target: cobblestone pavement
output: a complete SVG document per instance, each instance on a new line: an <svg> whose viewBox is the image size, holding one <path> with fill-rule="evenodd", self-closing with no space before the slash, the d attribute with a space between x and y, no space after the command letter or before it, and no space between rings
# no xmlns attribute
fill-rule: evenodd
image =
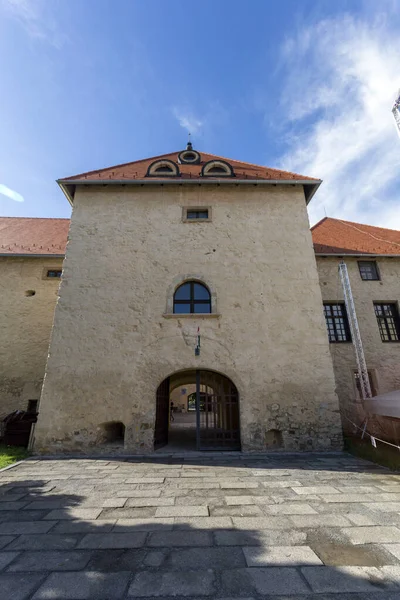
<svg viewBox="0 0 400 600"><path fill-rule="evenodd" d="M204 455L183 457L159 455L151 458L73 459L43 459L26 461L0 473L0 599L5 600L166 598L221 598L279 600L400 600L400 476L380 467L345 454L245 455Z"/></svg>

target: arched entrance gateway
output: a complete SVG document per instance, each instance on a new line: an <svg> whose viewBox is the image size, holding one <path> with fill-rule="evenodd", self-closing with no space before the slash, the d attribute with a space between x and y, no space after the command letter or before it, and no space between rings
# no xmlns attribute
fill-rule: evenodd
<svg viewBox="0 0 400 600"><path fill-rule="evenodd" d="M210 370L186 370L175 373L164 380L157 389L156 398L156 412L154 448L158 449L167 445L172 450L240 450L239 394L236 387L230 379L223 375Z"/></svg>

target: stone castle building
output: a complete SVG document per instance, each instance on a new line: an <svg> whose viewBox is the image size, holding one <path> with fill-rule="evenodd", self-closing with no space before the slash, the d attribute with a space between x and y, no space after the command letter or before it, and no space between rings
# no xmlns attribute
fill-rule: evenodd
<svg viewBox="0 0 400 600"><path fill-rule="evenodd" d="M190 145L183 151L66 178L58 182L73 207L70 225L67 219L0 219L1 318L4 335L0 345L0 416L39 400L39 420L34 432L35 449L40 452L75 451L107 451L114 445L128 452L148 452L166 446L198 449L260 451L270 447L290 450L340 448L343 440L338 398L344 415L363 413L358 392L355 360L337 273L338 261L345 257L351 279L372 385L376 394L400 388L399 345L400 334L398 311L400 263L400 233L326 218L310 231L306 207L320 184L320 180L197 152Z"/></svg>

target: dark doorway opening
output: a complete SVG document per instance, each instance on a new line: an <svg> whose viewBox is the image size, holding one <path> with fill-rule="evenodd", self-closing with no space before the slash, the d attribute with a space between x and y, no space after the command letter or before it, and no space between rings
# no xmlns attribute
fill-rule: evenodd
<svg viewBox="0 0 400 600"><path fill-rule="evenodd" d="M230 379L218 373L208 370L189 370L176 373L164 380L158 388L156 398L155 449L164 448L169 451L190 450L210 451L214 450L231 451L240 449L239 395L236 387Z"/></svg>

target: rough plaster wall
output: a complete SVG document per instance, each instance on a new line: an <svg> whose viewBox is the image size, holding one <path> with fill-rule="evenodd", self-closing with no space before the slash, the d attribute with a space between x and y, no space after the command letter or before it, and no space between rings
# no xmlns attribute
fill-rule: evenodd
<svg viewBox="0 0 400 600"><path fill-rule="evenodd" d="M43 279L44 268L62 268L62 259L0 257L0 417L5 415L16 409L26 409L30 399L39 400L47 356L54 311L59 283L59 279ZM25 297L26 290L35 290L35 296Z"/></svg>
<svg viewBox="0 0 400 600"><path fill-rule="evenodd" d="M377 394L383 394L400 388L400 343L382 343L373 306L374 301L400 302L400 258L377 258L381 281L363 281L360 276L356 258L345 257L357 314L368 370L371 371ZM334 368L338 394L342 411L351 418L355 417L358 425L362 421L365 415L361 402L356 396L353 373L357 369L353 345L349 343L332 343L330 347ZM341 259L317 257L317 263L323 300L328 301L343 300L343 293L338 276L338 264ZM353 430L352 426L344 420L343 425L346 430ZM385 431L390 435L393 427L390 423Z"/></svg>
<svg viewBox="0 0 400 600"><path fill-rule="evenodd" d="M302 188L297 186L210 186L90 187L77 190L51 344L42 398L42 413L36 429L36 448L40 451L86 448L95 443L96 425L104 421L117 420L126 424L125 450L152 452L156 389L166 376L185 368L213 369L232 379L240 394L242 449L263 450L268 429L282 430L285 449L338 447L341 443L341 430L331 361L321 306L321 295ZM218 316L165 318L168 288L176 277L196 274L216 290ZM182 223L182 206L212 206L212 223ZM197 326L201 326L201 356L194 357Z"/></svg>

